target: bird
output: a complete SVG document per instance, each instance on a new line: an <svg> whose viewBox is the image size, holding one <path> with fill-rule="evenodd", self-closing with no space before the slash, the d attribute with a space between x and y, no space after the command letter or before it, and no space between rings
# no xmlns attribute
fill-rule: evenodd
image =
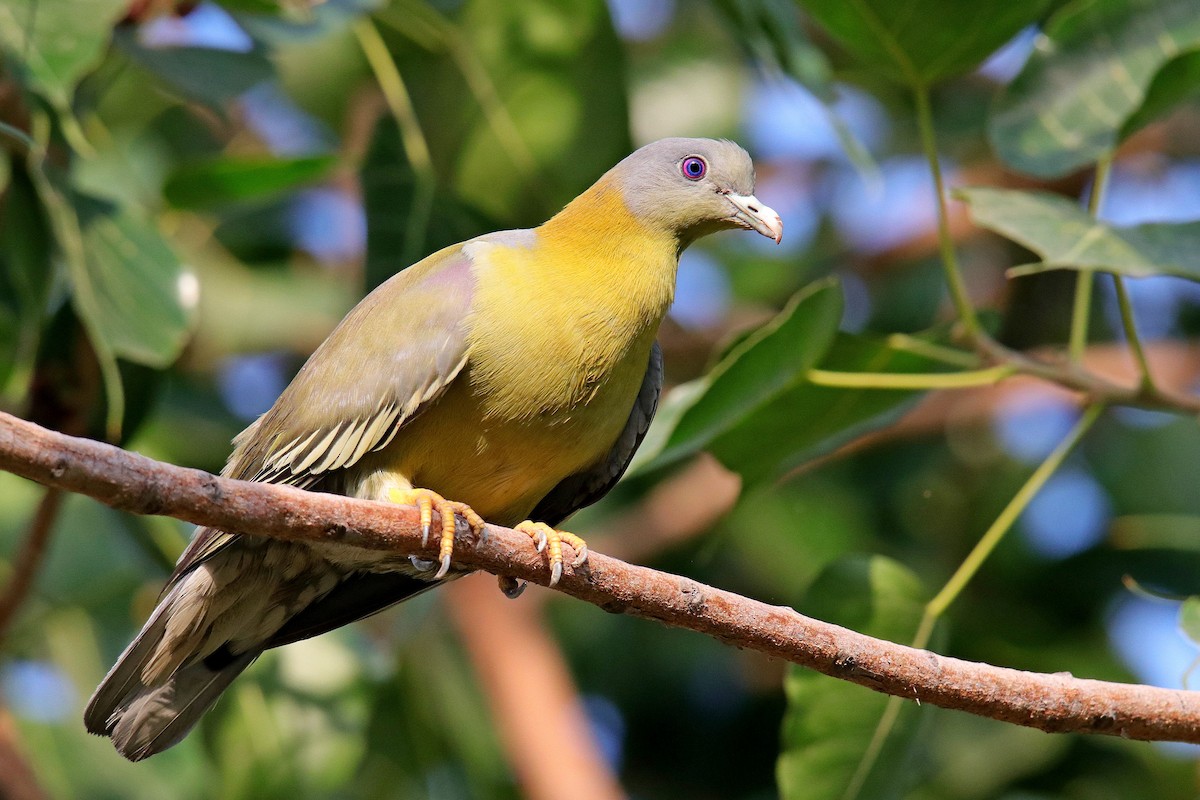
<svg viewBox="0 0 1200 800"><path fill-rule="evenodd" d="M672 302L680 253L701 236L725 229L749 229L780 243L783 221L754 196L754 164L744 149L729 140L667 138L636 149L540 227L486 234L440 250L393 275L358 303L318 347L270 409L236 437L223 476L417 506L424 534L441 536L437 562L329 542L288 542L199 527L170 576L151 615L91 697L83 717L89 733L110 737L119 754L136 762L180 742L240 672L266 650L323 633L382 610L462 573L451 565L457 516L478 532L486 521L524 531L547 556L550 586L563 574L563 545L572 548L576 567L588 556L584 539L556 527L573 513L603 497L623 474L655 414L664 375L657 331ZM514 596L521 587L502 578L501 587Z"/></svg>

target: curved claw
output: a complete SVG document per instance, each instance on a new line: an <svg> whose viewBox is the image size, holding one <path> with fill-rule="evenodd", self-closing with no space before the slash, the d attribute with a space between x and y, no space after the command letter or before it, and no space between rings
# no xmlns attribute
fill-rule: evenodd
<svg viewBox="0 0 1200 800"><path fill-rule="evenodd" d="M554 587L560 580L562 576L563 570L562 561L558 561L553 563L549 585L550 587Z"/></svg>
<svg viewBox="0 0 1200 800"><path fill-rule="evenodd" d="M580 567L588 560L589 551L586 545L577 551L576 557L572 560L571 565L576 568Z"/></svg>
<svg viewBox="0 0 1200 800"><path fill-rule="evenodd" d="M433 576L435 580L439 580L445 577L449 573L451 562L451 558L450 554L445 554L441 560L441 566L437 573Z"/></svg>
<svg viewBox="0 0 1200 800"><path fill-rule="evenodd" d="M508 599L516 599L524 593L528 583L511 576L503 576L498 576L499 588Z"/></svg>
<svg viewBox="0 0 1200 800"><path fill-rule="evenodd" d="M433 560L429 560L421 559L414 555L410 555L409 558L410 562L415 569L422 572L426 572L430 570L434 567L435 563Z"/></svg>

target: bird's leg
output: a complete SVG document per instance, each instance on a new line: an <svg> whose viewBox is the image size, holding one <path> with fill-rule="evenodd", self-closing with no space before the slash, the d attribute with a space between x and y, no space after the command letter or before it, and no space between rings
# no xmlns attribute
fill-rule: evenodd
<svg viewBox="0 0 1200 800"><path fill-rule="evenodd" d="M477 535L482 535L485 525L484 520L467 504L460 502L447 500L435 492L427 489L415 488L404 489L394 488L388 491L388 498L392 503L416 506L419 511L423 537L423 544L427 544L435 510L440 518L440 544L438 560L441 566L433 578L442 579L449 572L454 543L456 522L455 512L462 516L472 531Z"/></svg>
<svg viewBox="0 0 1200 800"><path fill-rule="evenodd" d="M549 558L551 571L550 586L555 586L561 578L563 566L562 544L566 543L577 552L571 563L573 567L580 567L587 561L588 549L585 540L572 533L558 530L544 523L527 520L515 526L515 530L525 533L537 542L537 552L547 551Z"/></svg>

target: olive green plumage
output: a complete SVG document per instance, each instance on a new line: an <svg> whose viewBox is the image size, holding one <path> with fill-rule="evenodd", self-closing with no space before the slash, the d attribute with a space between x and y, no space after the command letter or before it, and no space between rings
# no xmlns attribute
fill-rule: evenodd
<svg viewBox="0 0 1200 800"><path fill-rule="evenodd" d="M605 494L622 474L653 417L663 373L656 331L673 298L678 255L693 239L722 228L748 227L779 241L779 216L753 198L753 164L733 142L668 138L634 152L540 228L490 234L444 249L394 276L357 305L318 349L269 411L238 436L224 475L375 499L419 486L469 505L490 522L511 526L527 518L554 524ZM264 649L318 634L384 608L435 584L407 558L340 545L285 543L202 528L184 553L152 616L95 693L84 716L90 732L111 736L119 752L136 761L179 741L236 675Z"/></svg>

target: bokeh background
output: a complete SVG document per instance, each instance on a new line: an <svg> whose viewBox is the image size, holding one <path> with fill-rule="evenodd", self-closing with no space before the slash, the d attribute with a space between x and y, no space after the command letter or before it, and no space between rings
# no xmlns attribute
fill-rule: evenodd
<svg viewBox="0 0 1200 800"><path fill-rule="evenodd" d="M312 350L365 291L426 253L481 232L540 223L634 147L670 135L731 137L750 149L758 165L758 195L785 219L782 247L746 233L711 236L684 254L675 304L662 333L670 385L687 383L814 281L835 275L843 298L838 344L847 364L892 333L945 336L952 315L938 258L934 194L909 91L854 62L792 2L404 0L158 2L7 0L0 7L0 189L0 404L61 431L104 437L165 462L219 471L233 435L266 409ZM457 585L367 621L263 656L183 744L139 766L126 763L80 724L85 699L143 620L191 530L171 519L127 517L81 497L65 497L53 516L43 563L0 644L0 726L49 796L65 798L517 798L529 790L513 751L490 669L567 670L600 759L636 798L767 798L779 795L779 757L807 759L824 781L783 784L786 797L842 797L884 708L879 696L684 632L617 615L531 587L518 614L546 653L492 643ZM757 439L723 444L723 467L708 455L647 464L571 525L598 549L754 597L871 628L881 607L915 609L946 580L1021 483L1078 420L1076 400L1029 381L927 398L900 392L843 420L825 397L775 410L795 430L819 429L770 463L756 463ZM1200 591L1200 431L1189 417L1122 408L1109 413L1054 476L937 629L938 651L1017 668L1183 687L1199 653L1180 625L1180 600ZM1195 749L1043 733L915 705L905 712L860 796L929 798L1191 798L1198 792ZM1036 187L1086 199L1092 174L1084 167L1050 178L1018 174L999 159L989 133L994 110L1038 43L1038 25L1068 4L1038 2L1003 46L932 92L939 153L949 184ZM1118 153L1100 215L1117 224L1200 219L1200 107L1188 100L1128 139ZM1075 275L1057 271L1010 281L1004 269L1033 260L1025 250L972 226L958 203L949 220L970 291L1003 341L1020 349L1059 345L1066 340ZM1186 387L1200 371L1200 292L1190 280L1158 276L1130 283L1137 317L1158 369ZM0 473L0 585L10 585L44 490ZM1116 373L1130 370L1110 282L1098 281L1088 363ZM548 727L540 748L552 756L559 743Z"/></svg>

